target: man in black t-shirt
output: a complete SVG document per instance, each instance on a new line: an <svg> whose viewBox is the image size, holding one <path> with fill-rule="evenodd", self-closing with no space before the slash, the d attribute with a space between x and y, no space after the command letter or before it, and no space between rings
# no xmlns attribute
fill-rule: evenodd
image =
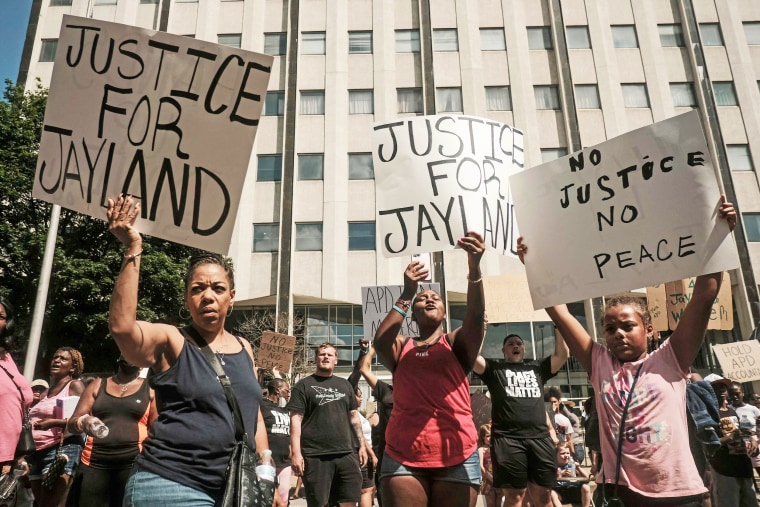
<svg viewBox="0 0 760 507"><path fill-rule="evenodd" d="M561 337L556 337L554 354L541 361L524 361L525 349L522 338L511 333L504 340L502 350L504 360L487 360L478 355L473 371L481 377L488 387L492 403L492 443L491 454L494 486L503 489L505 497L505 507L522 505L528 486L533 506L551 506L551 491L556 482L555 448L549 433L543 391L544 383L556 374L568 358L569 351Z"/></svg>
<svg viewBox="0 0 760 507"><path fill-rule="evenodd" d="M291 431L292 468L294 473L303 477L308 507L323 507L329 504L338 503L342 506L353 506L359 501L361 494L362 477L360 468L367 460L358 408L353 389L347 380L333 375L334 368L337 363L337 350L332 344L324 343L316 349L316 373L299 381L291 392L291 399L287 407L290 411Z"/></svg>

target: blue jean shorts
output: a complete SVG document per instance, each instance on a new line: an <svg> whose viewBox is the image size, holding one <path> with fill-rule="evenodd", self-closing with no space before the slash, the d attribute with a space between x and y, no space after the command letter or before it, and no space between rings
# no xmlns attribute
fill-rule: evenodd
<svg viewBox="0 0 760 507"><path fill-rule="evenodd" d="M215 499L203 492L141 469L135 463L125 488L123 507L214 507Z"/></svg>
<svg viewBox="0 0 760 507"><path fill-rule="evenodd" d="M479 488L482 480L481 473L479 456L477 450L461 464L445 467L433 468L405 466L392 458L386 453L383 455L380 473L380 479L391 476L413 476L426 478L435 481L463 483L471 485Z"/></svg>
<svg viewBox="0 0 760 507"><path fill-rule="evenodd" d="M27 456L27 462L30 467L29 480L40 480L46 471L47 472L59 449L59 445L54 445L44 449L38 450ZM61 451L69 458L62 475L66 475L73 476L73 472L80 462L80 458L83 447L81 438L77 436L65 438Z"/></svg>

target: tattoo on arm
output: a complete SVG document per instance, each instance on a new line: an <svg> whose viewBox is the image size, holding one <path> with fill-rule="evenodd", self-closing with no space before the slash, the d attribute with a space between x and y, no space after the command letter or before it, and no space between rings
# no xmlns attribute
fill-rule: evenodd
<svg viewBox="0 0 760 507"><path fill-rule="evenodd" d="M360 446L363 446L364 438L360 419L359 414L357 410L353 410L350 414L350 419L351 425L358 439Z"/></svg>

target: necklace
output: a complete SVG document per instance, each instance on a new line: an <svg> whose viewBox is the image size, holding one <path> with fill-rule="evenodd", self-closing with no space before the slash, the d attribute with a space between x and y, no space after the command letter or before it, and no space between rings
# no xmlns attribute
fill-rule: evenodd
<svg viewBox="0 0 760 507"><path fill-rule="evenodd" d="M127 390L130 385L134 383L139 379L139 375L130 381L126 383L122 384L116 375L115 374L112 378L119 386L121 395L123 395Z"/></svg>
<svg viewBox="0 0 760 507"><path fill-rule="evenodd" d="M219 351L215 351L215 355L216 355L221 365L226 365L224 358L225 354L224 353Z"/></svg>

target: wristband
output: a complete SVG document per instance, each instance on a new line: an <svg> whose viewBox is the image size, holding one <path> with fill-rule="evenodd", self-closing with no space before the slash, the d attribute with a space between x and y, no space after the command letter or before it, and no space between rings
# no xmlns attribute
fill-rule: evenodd
<svg viewBox="0 0 760 507"><path fill-rule="evenodd" d="M402 317L406 318L407 314L407 313L397 306L395 305L391 308L396 311L400 314L402 315Z"/></svg>
<svg viewBox="0 0 760 507"><path fill-rule="evenodd" d="M140 249L140 251L134 254L126 254L125 253L124 258L126 262L135 262L138 257L140 257L143 252L143 249Z"/></svg>

